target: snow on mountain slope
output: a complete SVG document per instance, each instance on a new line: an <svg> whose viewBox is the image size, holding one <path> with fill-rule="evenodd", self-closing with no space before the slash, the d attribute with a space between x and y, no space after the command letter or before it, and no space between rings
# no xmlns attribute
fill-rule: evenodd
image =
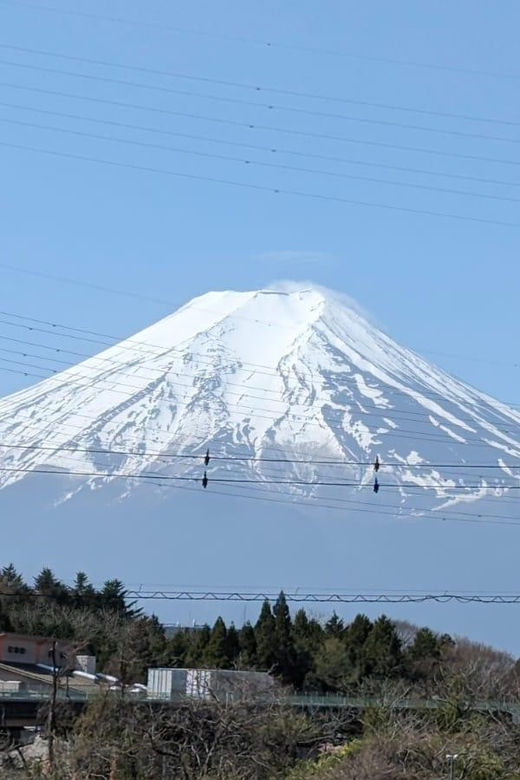
<svg viewBox="0 0 520 780"><path fill-rule="evenodd" d="M393 341L335 293L308 286L290 291L212 292L192 300L178 311L132 337L71 368L0 401L0 486L8 486L34 469L55 469L86 474L75 478L72 488L101 486L106 477L91 477L92 473L144 474L201 478L203 470L202 456L208 446L213 457L208 469L209 489L245 490L251 483L219 485L211 481L220 478L289 483L250 488L288 492L301 498L363 494L363 500L393 496L396 511L404 506L441 509L461 503L480 507L491 498L502 497L501 506L510 505L516 494L508 488L520 485L520 413L457 380ZM371 465L377 455L383 465L378 477L382 487L377 497L371 491L374 475ZM337 481L356 483L349 488L300 484ZM133 490L137 480L121 480L121 493ZM215 456L239 458L243 460L217 460ZM333 461L321 465L304 461Z"/></svg>

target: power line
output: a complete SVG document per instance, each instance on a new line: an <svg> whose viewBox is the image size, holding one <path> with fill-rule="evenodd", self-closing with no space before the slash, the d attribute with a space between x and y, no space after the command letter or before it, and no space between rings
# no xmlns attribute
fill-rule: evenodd
<svg viewBox="0 0 520 780"><path fill-rule="evenodd" d="M28 63L24 63L8 60L0 60L0 64L30 70L77 78L103 83L107 83L158 92L193 97L236 105L242 105L255 108L266 109L270 111L325 118L386 127L393 127L437 134L507 143L520 144L520 139L507 137L502 137L470 132L414 125L387 120L321 111L271 103L264 103L225 96L196 92L154 84L150 84L105 76L75 72Z"/></svg>
<svg viewBox="0 0 520 780"><path fill-rule="evenodd" d="M63 384L75 384L79 389L96 390L100 384L108 384L107 391L122 395L126 398L130 398L132 394L114 388L118 386L133 389L140 392L147 388L134 386L106 377L100 377L90 380L86 377L86 382L82 384L82 377L63 378ZM392 431L392 437L416 440L431 441L445 443L446 439L441 434L437 435L422 431L412 431L402 428ZM4 358L0 358L0 362L48 371L52 376L29 374L25 371L21 372L26 376L31 375L46 379L59 379L62 371L31 363ZM322 427L320 423L308 418L302 413L298 414L290 412L283 415L286 419L304 422L307 426ZM226 403L227 408L241 412L250 411L257 397L242 393L243 397L249 397L253 399L252 403ZM255 406L254 411L256 418L273 422L275 418L271 409ZM481 439L466 436L464 439L464 443L474 443L474 446L488 446L483 444ZM327 426L330 430L345 433L343 426L334 425L327 421ZM506 435L509 431L504 432L497 428L496 436L508 441ZM188 406L193 402L176 399L177 406ZM190 387L170 380L170 384L188 388ZM367 412L363 412L363 416L380 416ZM519 446L515 439L511 439L513 446ZM302 410L308 412L309 408L302 404ZM267 399L272 402L284 403L276 399ZM407 419L416 422L414 419L401 417L400 420ZM269 413L269 417L260 413L264 411ZM241 395L230 391L229 394ZM383 426L383 421L379 426ZM379 430L379 435L383 434Z"/></svg>
<svg viewBox="0 0 520 780"><path fill-rule="evenodd" d="M80 18L152 29L179 34L197 36L257 46L267 49L277 49L292 51L352 59L374 63L382 63L395 65L403 67L413 67L464 75L512 80L520 78L517 74L491 71L416 61L348 51L323 48L282 42L269 39L260 39L197 29L180 27L161 22L153 22L149 20L135 20L123 17L102 15L51 6L45 6L24 0L0 0L1 4L13 6L30 8L41 11L63 14Z"/></svg>
<svg viewBox="0 0 520 780"><path fill-rule="evenodd" d="M423 413L420 412L406 411L403 416L401 409L394 407L390 407L386 409L380 408L376 405L367 403L365 404L376 410L375 412L368 412L364 411L364 415L372 417L382 418L382 425L389 415L400 421L406 421L417 422L417 417L420 422L422 417L429 418L431 411ZM243 385L228 381L227 384L239 387L241 392L236 393L231 390L227 392L231 395L236 395L240 398L251 398L253 402L260 400L265 401L265 388L258 386L252 386L248 385L248 389L256 389L262 392L263 396L256 396L250 393L245 393ZM140 392L143 390L143 386L132 385L127 382L122 382L112 378L102 376L96 377L94 383L96 386L101 382L109 383L111 388L118 386L124 387L126 391L129 388ZM16 365L43 370L55 375L59 373L60 369L56 369L25 362L0 357L0 361ZM517 434L510 430L511 423L503 423L497 422L493 424L499 435L503 437L505 432L514 436ZM85 356L91 361L96 360L113 365L124 371L126 365L118 361L95 356L93 357ZM54 358L52 359L39 355L31 355L47 362L56 362L64 364L67 368L74 369L76 366L65 361L61 361ZM419 436L424 437L426 433L419 431L408 431L400 427L399 432L394 435L406 438L403 434L410 433L415 437ZM479 422L477 415L475 418L469 417L462 418L454 423L451 423L458 425L462 422L468 422L471 426ZM164 357L165 353L179 352L180 357L183 353L181 350L174 348L167 350L157 347L160 351L155 357ZM4 320L0 320L6 324L31 330L42 330L31 326L7 322ZM147 371L160 374L164 373L164 369L156 369L152 367L139 366L140 370ZM79 386L88 388L91 386L87 380L87 384L81 384L81 380L86 377L79 376L76 378L70 378L64 381L80 382ZM70 334L64 334L45 330L53 335L82 340L84 338L74 336ZM29 356L28 353L15 350L0 348L1 351L18 354L24 357ZM170 380L171 385L175 385L187 390L192 389L192 386ZM81 365L77 367L80 372L86 369L93 371L97 371L97 367ZM317 404L298 404L304 411L308 411L310 406L320 408ZM276 398L268 399L269 401L286 405L286 401L277 397ZM134 342L141 347L155 348L154 345L143 342ZM256 406L256 413L266 411L272 415L272 409L267 409ZM441 407L441 411L436 413L442 416L454 416ZM24 318L19 315L7 315L31 321L40 321L33 318ZM413 394L409 394L395 390L396 394L403 395L408 398L413 397ZM250 409L250 404L244 404L238 403L233 406L246 408ZM44 348L58 352L67 351L58 348L48 347ZM120 349L125 350L134 351L132 347L121 345ZM341 426L328 425L333 430L337 429L344 431ZM431 438L431 440L439 440L444 437L433 437L426 434L426 438ZM301 419L302 415L289 414L295 419ZM128 394L121 391L111 390L114 392L118 392L128 397ZM49 378L44 375L33 375L39 378ZM480 442L480 440L474 439L467 439L466 435L466 441L473 441ZM257 415L263 419L273 419L270 417L266 418L262 415ZM331 399L324 398L324 402L328 403ZM179 399L178 403L184 406L184 402ZM58 327L66 329L68 327L59 325ZM107 342L97 342L110 346ZM206 356L202 356L201 361L204 362L203 358L207 360ZM277 395L276 391L266 390ZM182 374L183 378L187 378L185 373ZM82 353L73 353L71 354L82 355ZM0 338L4 338L11 339L0 335ZM83 331L87 333L92 333L92 331ZM212 362L208 359L208 366ZM88 341L95 341L91 339L85 339ZM111 336L106 336L109 338L116 338ZM253 367L255 364L247 364ZM447 400L442 396L443 401ZM72 328L72 330L81 330L77 329ZM356 386L355 381L352 385ZM14 339L14 341L22 341ZM127 343L131 343L129 339ZM177 374L179 372L171 372ZM344 381L348 384L347 380Z"/></svg>
<svg viewBox="0 0 520 780"><path fill-rule="evenodd" d="M173 305L172 301L129 291L122 290L68 277L56 275L4 263L0 263L0 268L18 273L86 288L140 300L144 300L160 304ZM462 360L518 368L520 367L520 363L498 360L487 357L456 354L427 349L421 349L421 353ZM75 352L61 348L50 347L44 344L20 340L2 335L2 339L38 347L54 351L61 352L87 358L94 358L91 354ZM504 184L508 183L489 180L481 180L489 183ZM505 405L513 407L519 405L511 402ZM509 183L512 186L520 186L520 183ZM98 360L107 360L98 356L94 356ZM411 169L417 172L427 173L429 171L422 171ZM270 324L282 327L275 323ZM15 107L28 108L22 106ZM205 138L195 136L195 138Z"/></svg>
<svg viewBox="0 0 520 780"><path fill-rule="evenodd" d="M129 63L124 63L97 59L10 44L0 42L0 48L12 51L38 55L73 62L145 73L149 75L166 77L200 83L236 88L259 93L266 92L280 95L381 109L386 111L390 110L436 117L520 127L520 122L451 112L445 112L386 103L376 102L338 96L292 90L265 85L254 84L191 74L183 72L174 72L162 69L151 68ZM415 127L412 129L428 129Z"/></svg>
<svg viewBox="0 0 520 780"><path fill-rule="evenodd" d="M370 177L336 171L308 168L245 158L234 157L209 152L123 138L118 136L105 135L78 130L47 125L4 117L0 117L0 122L26 127L39 129L81 137L144 148L200 157L241 164L291 172L311 174L343 179L401 187L418 190L498 201L520 203L520 198L496 195L471 191L446 188L429 185Z"/></svg>
<svg viewBox="0 0 520 780"><path fill-rule="evenodd" d="M335 202L369 208L374 208L417 215L438 217L467 222L514 228L520 228L520 223L435 211L353 199L337 196L287 189L276 188L214 177L175 171L169 169L126 163L109 159L69 153L21 144L10 143L2 141L0 145L8 148L40 154L109 166L110 167L164 175L195 181L202 181L230 186L250 189L260 192L288 195L327 202Z"/></svg>
<svg viewBox="0 0 520 780"><path fill-rule="evenodd" d="M60 476L77 476L113 479L114 478L145 480L158 480L172 482L201 482L201 478L190 476L185 476L128 472L124 473L114 471L106 472L72 471L64 472L50 469L38 468L19 468L0 466L0 472L7 473L27 473ZM261 479L222 477L215 477L211 475L208 483L223 484L245 484L282 485L316 487L341 487L372 490L372 483L349 482L345 481L319 480L314 481L297 479ZM481 491L520 490L520 485L503 485L491 486L479 484L463 485L441 485L437 483L422 485L414 483L380 483L380 488L391 489L431 489L442 491L458 491L477 490Z"/></svg>
<svg viewBox="0 0 520 780"><path fill-rule="evenodd" d="M116 347L120 350L134 352L144 348L148 359L150 350L158 350L153 357L159 357L164 355L166 350L169 354L178 353L180 357L185 354L180 346L166 348L160 345L97 331L74 327L64 324L22 315L0 309L0 316L46 326L52 329L44 329L20 323L13 323L0 319L1 323L31 331L41 332L50 335L77 340L109 347ZM402 396L420 401L422 396L435 399L448 400L445 394L425 389L421 391L403 391L376 377L386 389L389 394ZM259 375L264 374L269 377L278 376L277 372L269 366L245 361L240 361L242 366L253 368ZM232 317L257 324L265 324L271 327L289 327L272 323L266 323L246 317L233 310ZM118 361L97 356L84 355L76 353L89 359L118 364ZM211 366L213 361L205 355L197 355L201 363ZM192 304L197 310L214 314L223 314L214 310ZM341 383L358 387L355 381L344 378ZM513 407L519 404L497 401L501 405ZM520 422L520 413L514 411L515 422ZM302 376L315 377L311 372L300 372ZM78 335L72 335L68 333L59 333L60 330L70 331ZM457 383L463 385L467 391L467 386L458 379L453 379ZM357 345L366 346L365 342L357 341ZM468 418L473 424L476 419ZM266 393L265 388L257 388ZM478 392L479 397L486 395ZM44 347L48 349L59 349L51 347ZM144 370L153 371L152 367ZM84 333L89 338L83 338ZM107 338L111 341L101 341ZM496 399L490 399L496 404ZM97 339L90 339L94 335ZM386 410L392 412L393 408ZM380 389L376 387L371 389Z"/></svg>
<svg viewBox="0 0 520 780"><path fill-rule="evenodd" d="M193 454L162 451L149 451L121 449L111 449L92 447L66 446L58 445L54 446L13 444L1 442L0 448L7 449L46 451L50 451L54 454L64 452L74 452L129 456L138 456L142 458L158 457L162 459L187 460L203 462L205 453ZM288 465L303 464L310 465L374 467L373 460L356 461L346 459L338 460L283 458L275 458L259 456L224 455L210 454L210 462L231 462L270 463ZM500 465L495 463L477 464L453 463L434 463L411 464L394 461L387 462L381 461L379 467L382 470L389 468L405 469L424 468L481 469L520 469L520 464L508 464Z"/></svg>
<svg viewBox="0 0 520 780"><path fill-rule="evenodd" d="M0 106L64 118L121 128L146 132L198 141L205 141L234 148L244 148L262 152L266 152L270 155L285 155L294 156L306 159L314 159L331 162L348 164L395 171L489 184L510 187L519 187L520 183L499 179L492 179L488 178L429 169L400 166L329 155L318 154L279 147L265 146L217 138L210 136L186 133L168 129L80 115L68 112L64 112L2 101Z"/></svg>
<svg viewBox="0 0 520 780"><path fill-rule="evenodd" d="M252 130L258 130L278 133L305 138L311 138L388 149L433 155L440 157L486 162L516 166L520 165L520 161L504 158L490 157L457 152L452 152L424 147L412 146L352 137L282 127L262 124L255 122L234 120L191 112L185 112L164 108L83 95L61 91L17 84L10 82L0 82L0 86L42 94L75 99L91 102L98 104L115 106L154 113L165 116L173 116L205 121Z"/></svg>
<svg viewBox="0 0 520 780"><path fill-rule="evenodd" d="M508 519L508 516L487 513L470 513L459 510L443 510L441 514L426 514L424 509L409 508L408 511L416 514L402 514L400 507L382 503L377 499L376 505L367 501L343 499L327 496L326 500L330 503L324 503L309 496L303 502L295 499L294 495L278 489L279 494L289 497L289 501L266 496L263 489L247 486L247 490L251 490L264 493L264 495L258 496L243 492L239 493L233 492L229 489L223 491L219 485L215 485L210 496L227 497L281 504L292 508L300 506L307 508L311 506L316 509L321 509L348 512L349 516L353 514L384 515L400 520L432 520L446 522L460 522L480 525L489 524L504 526L520 526L520 522ZM185 484L181 485L162 482L151 479L143 482L144 485L162 488L171 488L178 490L199 491L199 489ZM245 485L236 485L234 489L245 488ZM366 509L358 509L358 505L371 507ZM501 496L501 502L508 501L507 497ZM104 464L92 463L104 469ZM393 511L383 511L386 507ZM338 505L331 505L330 501Z"/></svg>

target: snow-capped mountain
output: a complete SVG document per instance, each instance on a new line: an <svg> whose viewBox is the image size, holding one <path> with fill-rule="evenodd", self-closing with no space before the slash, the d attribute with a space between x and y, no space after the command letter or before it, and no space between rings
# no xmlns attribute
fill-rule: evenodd
<svg viewBox="0 0 520 780"><path fill-rule="evenodd" d="M506 511L512 497L511 486L520 486L520 413L459 381L392 340L338 294L307 286L287 291L211 292L194 299L176 312L143 331L66 370L0 401L0 486L7 487L33 471L60 470L78 475L70 479L68 496L80 489L118 483L125 496L140 484L132 475L146 475L182 487L182 479L201 479L205 469L203 458L209 447L208 490L267 490L290 494L294 499L352 498L363 492L364 500L392 502L395 507L442 509L464 502L472 508L501 495ZM380 461L378 496L373 495L375 457Z"/></svg>

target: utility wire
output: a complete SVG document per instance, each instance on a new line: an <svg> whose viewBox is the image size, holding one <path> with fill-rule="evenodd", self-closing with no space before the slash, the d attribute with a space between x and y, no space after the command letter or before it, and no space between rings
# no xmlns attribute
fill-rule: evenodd
<svg viewBox="0 0 520 780"><path fill-rule="evenodd" d="M247 165L291 172L325 176L335 178L359 181L433 192L505 202L520 203L520 198L508 196L503 196L415 183L370 177L349 173L275 163L253 159L235 157L203 151L165 145L124 138L119 136L105 135L67 128L59 127L5 117L0 117L0 122L8 124L55 132L70 135L149 149L154 149L167 152Z"/></svg>
<svg viewBox="0 0 520 780"><path fill-rule="evenodd" d="M187 133L157 127L105 119L67 112L56 111L27 105L0 101L0 107L11 108L41 114L127 129L199 141L205 141L234 148L243 148L262 152L277 156L282 155L294 156L306 159L314 159L331 162L348 164L421 175L424 175L510 187L520 187L520 182L488 178L429 169L400 166L329 155L318 154L279 147L265 146L217 138L210 136Z"/></svg>
<svg viewBox="0 0 520 780"><path fill-rule="evenodd" d="M277 48L283 50L360 60L372 63L382 63L405 67L411 67L451 73L456 73L467 76L512 80L520 78L517 74L476 69L433 63L429 63L355 52L288 43L269 39L261 39L198 29L179 27L162 22L153 22L149 20L139 20L116 16L102 15L52 6L38 4L24 0L0 0L1 4L19 8L23 7L40 11L62 14L79 18L131 26L146 29L146 28L183 35L190 35L252 45L271 50Z"/></svg>
<svg viewBox="0 0 520 780"><path fill-rule="evenodd" d="M108 392L119 394L127 398L132 398L132 392L128 393L127 389L134 390L138 393L145 391L147 387L132 385L126 382L120 382L108 376L97 376L91 379L79 376L65 377L62 369L54 369L23 361L0 357L0 362L23 367L34 368L49 372L52 376L36 375L41 378L62 380L63 387L73 383L78 389L97 390L102 383L109 386L103 388ZM266 400L261 397L245 393L234 393L228 390L228 394L253 399L251 403L226 403L226 408L243 413L249 413L254 412L256 418L274 423L277 417L272 409L256 405L256 399ZM283 414L284 419L304 422L306 426L310 425L322 429L325 424L329 430L345 433L344 427L340 425L333 425L330 421L324 420L323 424L309 417L304 413L311 411L308 406L301 404L302 413L287 412ZM442 434L436 435L428 431L408 430L404 428L392 429L392 437L402 439L415 439L419 437L424 441L433 441L446 443L446 438ZM496 436L518 448L518 441L505 435L516 436L514 432L506 431L496 428ZM464 443L473 443L477 446L484 446L481 439L470 437L465 432ZM375 432L377 436L389 430L388 422L385 425L384 418L379 424L380 430ZM193 397L186 401L179 397L176 401L177 406L190 406L193 402ZM354 410L359 416L380 418L380 415L369 412ZM170 384L191 390L190 386L169 380ZM417 422L414 418L400 416L396 419ZM338 409L341 413L352 414L350 407L345 409ZM272 402L285 403L277 399L267 399ZM117 390L116 387L124 387L126 390ZM208 403L201 399L199 403ZM86 368L80 365L77 369ZM151 379L148 384L154 385ZM267 412L268 416L260 413ZM70 370L76 367L72 366Z"/></svg>
<svg viewBox="0 0 520 780"><path fill-rule="evenodd" d="M32 357L48 362L61 363L65 368L55 369L23 361L0 357L1 362L41 369L55 375L62 375L65 385L72 380L75 384L86 378L88 384L78 386L87 388L91 386L88 378L80 375L85 370L97 372L91 384L97 386L102 382L110 385L110 391L115 387L121 387L141 393L145 388L141 385L134 385L129 382L115 379L109 374L100 376L98 366L76 365L60 360L30 353L0 347L0 352L18 355L25 358ZM276 391L248 384L247 389L260 391L264 395L256 395L244 391L244 385L230 381L226 381L226 395L236 396L240 400L231 405L232 407L248 409L258 400L282 405L285 409L290 402L291 408L300 408L306 412L312 409L322 410L322 406L316 402L309 404L282 398ZM388 427L386 420L392 418L392 422L411 422L430 425L429 420L430 413L407 411L403 415L402 410L395 407L379 410L376 405L367 403L363 406L377 411L369 412L363 407L362 417L373 417L380 421L378 425ZM139 366L139 371L149 371L161 376L168 372L185 379L197 379L196 375L190 375L167 369ZM511 430L511 423L491 423L501 435L508 434L513 437L519 434ZM351 414L362 414L353 400L343 402L343 412ZM195 389L194 385L168 379L168 384L186 391ZM397 427L397 436L408 433L417 436L424 436L426 432ZM110 364L117 366L121 372L129 371L133 366L128 366L115 360L111 361L107 360ZM63 374L76 368L80 374L76 377L66 378ZM255 411L266 411L273 415L273 422L276 418L273 410L256 406ZM183 396L176 401L180 405L186 405L184 400L189 393L185 392ZM293 419L301 419L301 414L292 413L287 416ZM227 389L227 385L241 388L240 393ZM462 418L460 422L478 423L471 418ZM265 398L266 391L276 394L276 398ZM323 404L338 403L324 397ZM339 429L329 424L331 430ZM252 399L250 403L243 399ZM126 398L132 394L125 393ZM0 339L5 338L0 334ZM98 358L92 357L91 361ZM340 425L339 430L343 430Z"/></svg>
<svg viewBox="0 0 520 780"><path fill-rule="evenodd" d="M25 445L2 442L0 448L5 449L50 451L54 454L64 452L74 452L129 456L138 456L142 458L157 457L161 459L188 460L203 463L204 453L193 454L165 451L116 449L57 445L53 446L37 445ZM288 465L303 464L308 465L344 466L374 467L374 460L334 460L286 458L275 458L260 456L223 455L211 454L211 462L270 463ZM394 461L381 461L379 466L381 470L389 469L440 468L467 469L520 469L520 464L507 464L501 465L494 463L469 464L461 463L431 463L411 464Z"/></svg>
<svg viewBox="0 0 520 780"><path fill-rule="evenodd" d="M429 515L422 509L408 508L408 512L416 514L402 514L402 508L382 503L377 499L377 509L374 503L359 500L339 499L334 497L326 496L327 504L322 500L318 501L311 496L307 496L305 502L295 499L294 494L288 493L279 488L277 492L282 495L286 496L291 500L284 500L279 498L265 497L265 488L240 485L234 486L234 490L240 489L239 494L229 489L224 490L218 485L213 485L211 492L211 496L227 497L281 504L292 508L296 506L302 506L307 509L311 506L316 509L321 509L347 512L349 517L353 514L368 514L370 520L375 516L384 515L400 520L432 520L446 522L460 522L480 525L487 524L506 526L520 526L520 522L509 519L508 516L487 513L471 513L458 510L442 509L442 514L435 512ZM198 491L198 488L183 485L159 482L152 479L142 484L152 487L169 488L179 490ZM244 492L244 488L264 494L260 496ZM104 469L104 464L94 463L92 464ZM503 502L507 500L507 496L503 496L499 499ZM359 509L358 505L371 507ZM385 507L393 511L384 511Z"/></svg>
<svg viewBox="0 0 520 780"><path fill-rule="evenodd" d="M46 326L51 329L43 330L31 325L13 323L0 319L0 324L5 324L31 331L41 332L50 335L77 340L109 347L114 347L124 351L136 352L138 347L144 351L144 356L149 359L151 350L157 350L155 357L163 357L165 352L178 354L181 358L185 353L181 346L177 345L169 348L153 343L71 326L46 320L26 316L0 309L0 317L5 317ZM421 391L402 391L385 381L378 379L389 394L402 396L420 401L422 396L440 399L444 402L451 400L444 394L425 389ZM269 366L263 364L241 361L241 366L255 369L255 373L264 374L269 377L278 376L277 372ZM271 327L277 327L276 323L265 323L245 317L233 311L231 317L257 324L265 324ZM212 366L212 361L208 356L195 353L189 354L196 354L201 363ZM518 406L518 404L498 401L489 397L491 401L506 407ZM214 314L218 312L194 304L193 307L200 311ZM347 378L342 378L342 383L357 387L356 382ZM520 412L513 411L515 422L520 422ZM460 379L453 379L466 390L469 389ZM75 336L65 333L58 333L59 329L82 335ZM314 378L314 374L310 372L303 372L299 375ZM91 359L104 360L108 359L96 356L87 356ZM356 345L371 346L357 340ZM417 356L412 351L406 350L411 354ZM373 391L380 387L371 387ZM487 394L478 393L479 397ZM94 335L97 339L90 339ZM111 341L102 341L107 338ZM83 339L83 334L88 337ZM474 419L468 418L474 423ZM350 348L357 351L355 347Z"/></svg>
<svg viewBox="0 0 520 780"><path fill-rule="evenodd" d="M0 263L0 268L18 273L77 286L87 289L93 289L108 293L136 299L149 301L163 305L175 305L172 301L155 297L105 286L81 280L33 270L5 263ZM475 356L456 354L427 349L420 349L421 354L434 355L454 359L516 368L520 368L520 363L493 359L489 357ZM0 338L11 341L39 347L53 351L77 355L87 358L93 358L92 354L80 353L69 350L52 347L44 344L14 339L3 334ZM288 327L275 323L270 323L271 327ZM513 407L519 405L512 402L508 406ZM240 317L249 321L255 321L250 318ZM96 356L99 361L106 359ZM514 183L509 183L513 186L518 186ZM415 354L420 354L416 348Z"/></svg>
<svg viewBox="0 0 520 780"><path fill-rule="evenodd" d="M305 501L298 500L294 494L278 487L277 496L285 496L288 500L275 498L270 494L266 498L266 490L259 481L259 486L237 485L224 491L219 485L212 485L211 495L276 503L292 507L300 506L339 511L347 513L349 517L354 514L368 514L371 518L382 515L401 520L432 520L446 522L460 522L480 525L490 523L508 526L520 526L520 522L511 519L509 515L504 515L487 512L466 512L462 510L454 509L430 510L432 514L427 513L423 508L407 507L408 514L402 513L402 507L377 501L377 509L374 502L327 495L320 495L319 499L311 495L305 497ZM162 483L151 480L143 483L148 486L164 489L186 490L199 492L199 488L185 485ZM107 465L92 461L92 465L104 469ZM508 496L500 496L500 503L509 502ZM62 458L77 465L77 461L70 458ZM251 491L257 494L251 496ZM510 501L516 501L515 497Z"/></svg>
<svg viewBox="0 0 520 780"><path fill-rule="evenodd" d="M155 113L165 116L173 116L213 122L220 124L248 129L272 132L305 138L309 138L361 145L377 148L392 149L416 153L429 154L440 157L486 162L515 166L520 165L520 161L516 160L440 150L427 147L412 146L352 137L282 127L262 124L255 122L234 120L190 112L185 112L164 108L83 95L2 81L0 86L42 94L76 99L101 104Z"/></svg>
<svg viewBox="0 0 520 780"><path fill-rule="evenodd" d="M215 477L211 476L208 482L218 484L245 484L284 485L314 487L342 487L373 490L373 483L363 483L348 481L319 480L315 481L296 479L262 479L222 477ZM464 491L473 490L486 491L490 490L496 493L501 490L520 490L520 485L507 485L492 486L479 484L463 485L440 485L436 483L424 485L419 485L415 483L380 483L380 488L391 489L418 489L422 491L426 489L432 489L440 491ZM176 481L185 482L201 482L201 478L197 478L190 476L180 476L129 472L125 473L113 471L108 472L66 471L66 476L74 476L104 478L110 479L115 478L146 480ZM64 476L63 472L55 470L42 468L17 468L0 466L0 472L7 473L25 473L42 474Z"/></svg>
<svg viewBox="0 0 520 780"><path fill-rule="evenodd" d="M520 127L520 122L451 112L445 112L386 103L375 102L339 96L285 89L266 85L254 84L186 73L146 67L134 64L95 59L36 48L32 48L0 42L0 48L20 53L34 54L66 61L144 73L154 76L166 77L194 82L235 88L260 93L266 92L286 96L374 108L436 117Z"/></svg>
<svg viewBox="0 0 520 780"><path fill-rule="evenodd" d="M101 389L121 395L127 398L131 398L133 394L115 388L119 386L128 387L125 383L103 377L96 378L89 381L88 376L83 384L81 377L68 379L63 376L62 385L74 384L80 389L96 391L102 383L110 386ZM274 423L278 417L273 415L273 409L257 406L253 403L247 404L234 404L226 402L227 408L242 413L254 413L256 418ZM392 438L406 439L438 442L446 444L446 437L441 434L437 435L427 432L415 431L400 428L392 431ZM306 426L312 426L322 429L325 424L329 430L345 433L344 427L340 425L334 425L327 421L322 424L302 413L298 414L289 412L284 415L284 419L304 422ZM47 368L36 364L4 358L0 358L0 362L4 362L14 365L26 366L50 372L51 376L31 374L40 378L61 380L61 370ZM514 439L509 439L504 432L497 429L496 437L518 448L518 441ZM472 443L476 446L489 448L489 445L484 445L481 439L466 436L464 438L464 443ZM378 427L385 430L376 431L374 435L381 435L389 432L389 426L381 422ZM193 399L186 401L180 399L176 400L177 406L188 407L193 403ZM132 387L139 392L143 392L147 387ZM378 416L364 412L362 416ZM270 416L264 415L258 412L268 412ZM24 376L30 376L27 372L23 371ZM305 411L310 411L305 407L301 407ZM350 410L344 410L346 414Z"/></svg>
<svg viewBox="0 0 520 780"><path fill-rule="evenodd" d="M287 189L275 188L267 186L177 171L156 167L125 163L109 159L69 153L22 144L18 144L1 141L0 145L7 148L79 161L93 163L121 169L128 169L136 171L170 176L195 181L201 181L230 186L250 189L260 192L287 195L327 202L336 202L345 204L400 212L422 216L438 217L467 222L484 224L519 229L520 222L512 222L423 209L418 209L385 203L372 202L316 193Z"/></svg>
<svg viewBox="0 0 520 780"><path fill-rule="evenodd" d="M230 104L265 109L270 111L317 117L379 126L390 127L457 137L516 144L520 144L520 139L509 137L492 136L486 134L409 124L387 120L301 108L272 103L265 103L226 96L191 91L159 85L78 72L2 59L0 64L12 67L64 76L84 79L90 81L113 84L119 87L128 87L170 94L180 95Z"/></svg>

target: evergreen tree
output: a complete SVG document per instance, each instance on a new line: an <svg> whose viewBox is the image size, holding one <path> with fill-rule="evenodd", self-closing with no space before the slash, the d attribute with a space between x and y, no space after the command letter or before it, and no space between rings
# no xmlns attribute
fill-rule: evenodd
<svg viewBox="0 0 520 780"><path fill-rule="evenodd" d="M238 658L240 667L244 669L254 669L257 665L257 648L255 631L250 622L248 621L243 625L238 634L239 642L239 656Z"/></svg>
<svg viewBox="0 0 520 780"><path fill-rule="evenodd" d="M204 661L206 649L211 637L211 628L206 624L190 632L190 640L188 649L186 655L186 666L189 668L196 668L204 666Z"/></svg>
<svg viewBox="0 0 520 780"><path fill-rule="evenodd" d="M234 668L236 664L239 655L240 649L239 635L237 630L233 623L227 628L227 637L226 641L227 649L227 655L229 659L230 668Z"/></svg>
<svg viewBox="0 0 520 780"><path fill-rule="evenodd" d="M368 637L364 647L368 673L372 676L384 679L398 675L402 670L403 657L401 643L394 625L386 616L382 616L373 623L373 628Z"/></svg>
<svg viewBox="0 0 520 780"><path fill-rule="evenodd" d="M273 612L275 627L276 651L275 656L275 668L283 683L294 683L296 660L296 654L292 630L292 623L289 609L284 592L281 591L273 608Z"/></svg>
<svg viewBox="0 0 520 780"><path fill-rule="evenodd" d="M68 588L57 578L49 567L43 567L40 573L34 579L34 589L39 595L53 598L58 604L67 604L70 600L70 593Z"/></svg>
<svg viewBox="0 0 520 780"><path fill-rule="evenodd" d="M142 609L134 609L136 602L127 603L127 592L122 582L118 579L106 580L100 595L100 601L103 608L116 612L122 616L130 618L138 618L142 613Z"/></svg>
<svg viewBox="0 0 520 780"><path fill-rule="evenodd" d="M0 582L2 583L2 587L6 587L11 592L24 592L28 590L28 588L22 576L17 571L12 563L0 569Z"/></svg>
<svg viewBox="0 0 520 780"><path fill-rule="evenodd" d="M441 645L439 636L427 628L422 628L417 631L414 641L407 650L407 657L413 661L421 660L427 658L439 658L441 653Z"/></svg>
<svg viewBox="0 0 520 780"><path fill-rule="evenodd" d="M210 637L204 652L204 660L205 666L209 668L224 669L229 668L230 664L230 659L228 653L228 647L227 638L228 634L226 626L222 618L218 617L211 631Z"/></svg>
<svg viewBox="0 0 520 780"><path fill-rule="evenodd" d="M351 667L346 648L342 638L338 636L327 636L315 657L315 672L316 680L323 689L334 691L344 691L351 679Z"/></svg>
<svg viewBox="0 0 520 780"><path fill-rule="evenodd" d="M274 666L276 662L277 645L275 619L272 613L269 601L265 600L259 618L255 626L255 633L257 652L258 665L260 669L267 671L271 670Z"/></svg>
<svg viewBox="0 0 520 780"><path fill-rule="evenodd" d="M296 655L296 665L294 677L294 683L297 688L308 687L313 687L314 683L314 679L312 675L315 670L314 659L323 641L323 630L321 625L318 621L308 618L306 611L301 608L295 615L293 623L293 633Z"/></svg>
<svg viewBox="0 0 520 780"><path fill-rule="evenodd" d="M351 669L351 680L354 682L362 680L368 673L366 653L366 644L374 625L365 615L357 615L347 629L344 636L345 644Z"/></svg>
<svg viewBox="0 0 520 780"><path fill-rule="evenodd" d="M185 668L187 665L187 656L189 645L189 637L187 629L182 629L175 632L175 633L167 642L165 652L165 662L167 666L179 668Z"/></svg>
<svg viewBox="0 0 520 780"><path fill-rule="evenodd" d="M76 575L72 589L74 600L74 604L78 607L86 607L95 608L98 606L99 600L98 594L95 589L90 583L86 574L86 573L80 571Z"/></svg>
<svg viewBox="0 0 520 780"><path fill-rule="evenodd" d="M421 628L417 632L413 642L408 648L405 655L406 666L408 675L411 680L425 680L433 677L435 669L438 667L444 646L443 642L443 638L433 632L427 628Z"/></svg>
<svg viewBox="0 0 520 780"><path fill-rule="evenodd" d="M343 620L338 617L335 610L325 625L325 632L327 636L341 636L345 630Z"/></svg>

